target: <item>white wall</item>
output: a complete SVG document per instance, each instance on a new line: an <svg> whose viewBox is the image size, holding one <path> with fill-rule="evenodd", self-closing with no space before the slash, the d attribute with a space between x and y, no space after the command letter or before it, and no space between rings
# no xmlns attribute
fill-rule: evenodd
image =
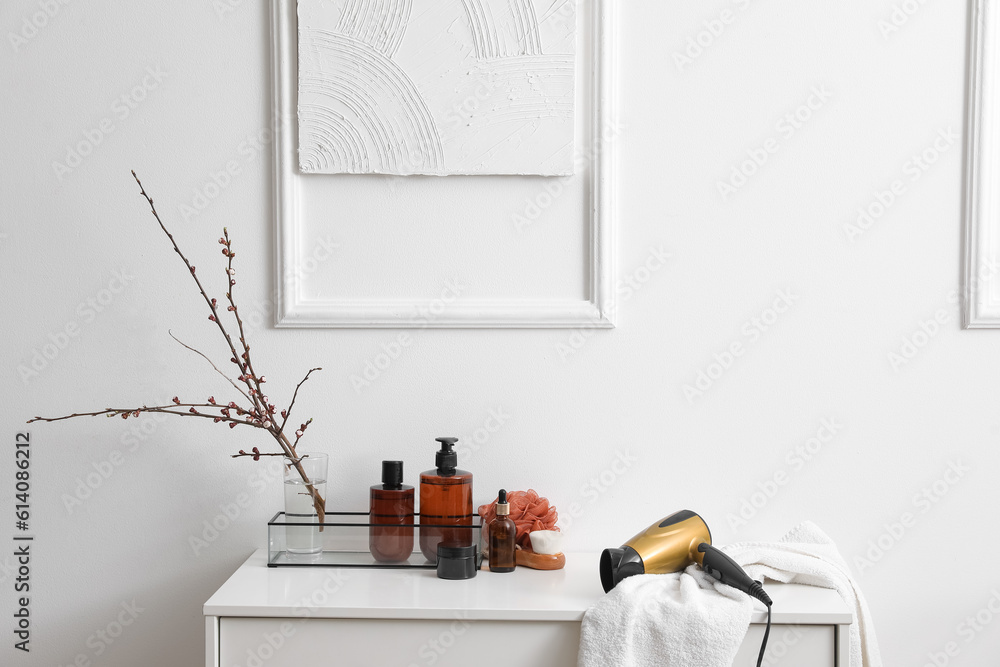
<svg viewBox="0 0 1000 667"><path fill-rule="evenodd" d="M915 182L905 166L945 129L963 133L967 6L961 2L926 2L900 30L884 37L878 25L892 14L894 0L622 2L622 83L623 109L621 275L631 275L662 245L673 257L622 305L619 328L588 337L583 347L563 360L559 345L582 341L563 331L425 331L374 385L357 394L349 382L396 332L254 330L257 357L283 401L306 367L325 366L301 394L299 415L316 417L308 438L334 456L332 506L360 507L384 457L405 457L409 476L431 466L434 435L471 435L498 409L510 417L464 464L477 475L477 501L500 487L535 487L563 510L579 505L569 538L571 549L596 549L619 543L657 517L687 506L709 518L718 543L776 539L800 520L813 519L837 541L869 598L887 664L921 664L952 640L962 649L952 664L982 665L1000 649L997 623L969 636L957 628L1000 590L996 551L1000 333L960 331L954 293L958 287L963 149L959 139ZM0 45L3 96L0 225L7 380L0 403L9 444L28 416L222 391L199 360L168 339L167 328L213 353L223 354L188 279L145 209L128 172L136 168L198 267L216 267L220 227L228 225L241 251L243 303L265 309L271 286L272 229L269 149L246 151L242 143L268 125L268 13L264 2L50 2L59 11L25 43ZM188 540L260 475L261 468L227 454L262 441L185 419L159 423L141 442L126 435L135 422L95 420L33 426L33 651L16 656L7 634L0 663L65 665L82 653L97 665L195 665L202 656L202 603L249 553L265 544L264 521L281 505L278 484L270 484L219 538L195 554ZM723 201L716 183L772 136L779 140L777 151L735 195ZM681 389L735 340L746 350L704 395L689 403ZM178 210L230 159L242 170L203 213L185 221ZM885 215L851 243L842 228L898 178L905 189ZM679 70L673 56L726 8L735 19L691 65ZM68 511L63 499L116 449L124 459L86 501ZM91 636L133 600L145 611L101 656ZM106 119L112 130L73 171L57 176L52 165ZM914 358L895 369L887 358L939 311L945 323ZM24 380L18 370L71 322L80 330L37 375ZM824 418L844 425L800 470L785 455L814 435ZM787 482L741 527L726 519L779 471ZM806 101L817 86L831 96L792 137L775 125ZM757 341L742 332L785 289L795 302ZM10 0L0 10L2 33L19 32L44 1ZM943 478L951 461L969 468L937 503L924 505L917 495ZM12 533L11 443L3 452L4 536ZM120 269L131 278L92 318L90 306ZM609 487L594 488L625 452L636 459ZM154 88L126 114L118 99L144 81ZM892 548L863 572L858 561L881 536ZM915 517L898 542L882 533L906 511ZM4 610L12 610L11 576L4 570Z"/></svg>

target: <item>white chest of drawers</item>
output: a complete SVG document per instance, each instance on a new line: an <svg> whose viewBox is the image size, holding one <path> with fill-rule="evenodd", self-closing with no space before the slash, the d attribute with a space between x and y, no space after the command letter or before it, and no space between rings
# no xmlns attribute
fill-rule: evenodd
<svg viewBox="0 0 1000 667"><path fill-rule="evenodd" d="M513 574L495 574L485 571L468 581L440 581L432 570L384 570L337 568L266 568L266 551L255 552L205 604L207 667L300 667L304 665L434 667L466 666L575 667L581 623L585 610L603 595L598 574L598 554L567 554L566 569L546 573L520 568ZM806 586L770 584L766 589L773 600L773 625L769 645L770 664L815 667L849 667L848 630L853 616L834 591ZM735 662L735 667L754 666L764 627L764 613L757 613ZM505 653L495 650L498 643L509 648Z"/></svg>

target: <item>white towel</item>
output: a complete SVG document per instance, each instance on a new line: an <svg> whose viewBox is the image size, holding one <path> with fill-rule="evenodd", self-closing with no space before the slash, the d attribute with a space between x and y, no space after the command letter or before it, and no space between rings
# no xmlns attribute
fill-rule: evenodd
<svg viewBox="0 0 1000 667"><path fill-rule="evenodd" d="M754 604L764 607L743 593L718 583L693 564L682 573L634 576L625 579L587 611L582 625L578 667L730 667L747 631ZM851 626L851 667L883 667L868 606L833 541L814 524L807 521L794 528L777 543L748 542L721 547L755 579L776 581L811 585L834 589L854 612L855 621Z"/></svg>
<svg viewBox="0 0 1000 667"><path fill-rule="evenodd" d="M805 584L834 589L854 612L855 622L850 626L851 667L882 667L882 662L869 609L861 590L851 575L847 564L830 538L812 522L806 521L795 527L777 543L748 542L721 547L755 579L762 581L766 578L781 582Z"/></svg>
<svg viewBox="0 0 1000 667"><path fill-rule="evenodd" d="M691 566L685 572L661 575L637 575L625 579L587 611L582 625L578 667L730 667L750 624L754 601L743 593L718 583L695 566Z"/></svg>

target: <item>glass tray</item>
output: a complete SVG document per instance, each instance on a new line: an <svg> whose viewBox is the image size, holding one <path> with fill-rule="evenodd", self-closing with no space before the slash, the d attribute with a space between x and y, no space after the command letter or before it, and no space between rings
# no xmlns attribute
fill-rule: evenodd
<svg viewBox="0 0 1000 667"><path fill-rule="evenodd" d="M370 524L368 512L327 512L323 524L319 523L317 514L289 521L284 511L279 511L268 523L268 567L339 567L405 569L436 569L436 563L429 560L422 554L419 544L421 527L418 523L387 526L383 524ZM413 553L405 560L394 562L379 562L369 553L369 531L371 527L382 528L413 529ZM476 567L480 567L483 557L482 529L481 518L474 514L472 526L446 526L453 535L467 531L471 534L463 542L477 545ZM310 546L321 549L315 554L295 553L295 549Z"/></svg>

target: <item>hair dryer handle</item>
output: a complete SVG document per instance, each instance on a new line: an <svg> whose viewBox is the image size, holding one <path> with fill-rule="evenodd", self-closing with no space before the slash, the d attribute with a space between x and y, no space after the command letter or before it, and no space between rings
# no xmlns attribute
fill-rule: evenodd
<svg viewBox="0 0 1000 667"><path fill-rule="evenodd" d="M722 583L738 589L759 600L770 608L772 602L760 583L750 578L742 568L726 554L720 550L707 543L703 543L698 546L698 551L703 554L702 567L707 573Z"/></svg>

